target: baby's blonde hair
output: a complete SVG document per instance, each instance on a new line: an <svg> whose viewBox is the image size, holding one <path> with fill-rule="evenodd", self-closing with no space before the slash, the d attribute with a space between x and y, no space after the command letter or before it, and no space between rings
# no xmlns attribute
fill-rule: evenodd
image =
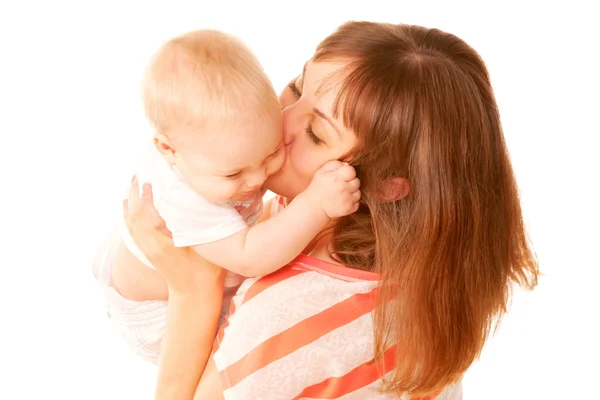
<svg viewBox="0 0 600 400"><path fill-rule="evenodd" d="M278 100L271 83L259 62L249 49L239 39L219 31L204 29L190 32L174 38L165 43L152 58L144 74L142 85L142 93L144 109L150 123L156 131L175 139L197 134L213 133L227 127L246 125L264 118L273 118L274 113L279 111Z"/></svg>

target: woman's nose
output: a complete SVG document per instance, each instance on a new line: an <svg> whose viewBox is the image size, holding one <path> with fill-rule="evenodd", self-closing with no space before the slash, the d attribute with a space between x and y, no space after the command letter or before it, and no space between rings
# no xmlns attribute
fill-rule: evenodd
<svg viewBox="0 0 600 400"><path fill-rule="evenodd" d="M282 119L283 141L285 147L292 143L296 135L299 131L300 122L298 117L298 113L293 105L284 109L282 112Z"/></svg>

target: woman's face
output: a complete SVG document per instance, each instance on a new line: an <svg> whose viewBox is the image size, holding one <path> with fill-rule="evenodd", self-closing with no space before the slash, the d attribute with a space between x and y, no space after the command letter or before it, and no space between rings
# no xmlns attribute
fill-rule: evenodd
<svg viewBox="0 0 600 400"><path fill-rule="evenodd" d="M356 135L344 126L341 120L333 117L332 106L338 91L340 75L331 76L347 64L340 62L322 62L316 63L309 61L305 66L302 75L292 81L282 92L279 99L282 107L283 135L286 152L286 158L281 170L268 178L265 184L268 189L287 198L293 198L307 187L316 171L328 161L340 159L355 147Z"/></svg>

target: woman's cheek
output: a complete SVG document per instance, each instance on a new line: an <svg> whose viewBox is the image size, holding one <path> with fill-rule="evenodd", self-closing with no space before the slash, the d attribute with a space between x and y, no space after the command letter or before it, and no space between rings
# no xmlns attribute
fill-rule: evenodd
<svg viewBox="0 0 600 400"><path fill-rule="evenodd" d="M308 186L319 167L319 155L314 147L312 151L304 145L300 147L295 148L293 154L290 155L292 166L297 175L301 179L304 186Z"/></svg>

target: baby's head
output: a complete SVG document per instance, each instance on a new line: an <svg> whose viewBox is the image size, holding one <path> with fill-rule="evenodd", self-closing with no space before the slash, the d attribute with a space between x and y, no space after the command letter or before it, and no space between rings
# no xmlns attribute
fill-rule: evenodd
<svg viewBox="0 0 600 400"><path fill-rule="evenodd" d="M145 112L155 131L154 143L170 164L174 165L191 187L202 196L213 202L244 201L254 197L267 177L277 171L282 165L285 155L282 140L280 107L270 81L255 56L238 39L214 30L198 30L174 38L161 47L150 62L144 75L142 90Z"/></svg>

